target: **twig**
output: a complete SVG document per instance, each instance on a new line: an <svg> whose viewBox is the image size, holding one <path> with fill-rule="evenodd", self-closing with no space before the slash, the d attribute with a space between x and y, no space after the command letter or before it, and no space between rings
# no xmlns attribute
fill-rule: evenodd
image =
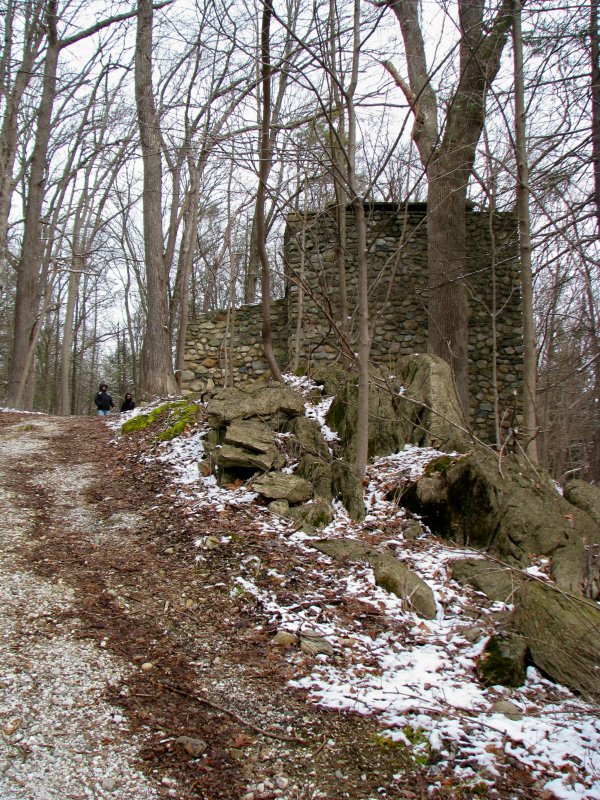
<svg viewBox="0 0 600 800"><path fill-rule="evenodd" d="M291 736L287 736L266 730L245 719L233 711L225 707L215 703L200 695L182 689L167 682L161 684L171 691L182 696L187 697L232 717L245 726L265 736L283 741L306 745L309 742L299 737Z"/></svg>

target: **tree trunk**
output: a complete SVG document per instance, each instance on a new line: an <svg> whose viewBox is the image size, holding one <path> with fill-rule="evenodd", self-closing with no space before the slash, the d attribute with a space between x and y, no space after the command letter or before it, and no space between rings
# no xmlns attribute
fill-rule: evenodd
<svg viewBox="0 0 600 800"><path fill-rule="evenodd" d="M175 393L177 389L172 364L170 328L169 322L168 273L164 263L161 200L162 172L161 163L161 140L159 122L154 102L152 83L152 29L153 15L152 0L139 0L135 58L135 95L143 162L143 220L147 290L147 320L141 355L140 389L144 396L167 396Z"/></svg>
<svg viewBox="0 0 600 800"><path fill-rule="evenodd" d="M429 187L428 194L427 228L428 238L428 275L429 287L428 310L428 349L431 354L441 357L450 364L457 392L465 418L468 413L468 325L468 295L465 283L466 227L465 213L466 193L466 183L455 184L457 174L451 158L435 159L427 171Z"/></svg>
<svg viewBox="0 0 600 800"><path fill-rule="evenodd" d="M270 28L270 23L273 11L272 0L263 0L263 10L261 30L261 74L262 98L262 115L259 142L259 184L256 205L256 222L257 244L261 267L262 331L262 341L265 358L273 379L279 381L284 381L273 353L270 314L270 267L266 245L267 229L265 217L265 208L268 178L272 161L272 149L270 139L271 105Z"/></svg>
<svg viewBox="0 0 600 800"><path fill-rule="evenodd" d="M197 233L199 190L199 175L195 174L191 177L193 184L188 197L188 209L185 215L182 239L179 256L178 277L179 281L178 286L179 291L177 337L175 366L178 382L184 368L185 346L189 311L190 277L192 269L195 244Z"/></svg>
<svg viewBox="0 0 600 800"><path fill-rule="evenodd" d="M38 112L35 140L31 161L25 215L22 249L18 267L13 338L8 379L7 404L12 407L31 410L33 406L33 369L34 359L31 355L35 347L34 337L38 334L40 326L36 325L43 288L40 284L42 215L47 168L47 154L51 128L52 109L56 93L56 81L59 47L57 36L57 0L49 0L46 13L47 45L44 67L42 95Z"/></svg>
<svg viewBox="0 0 600 800"><path fill-rule="evenodd" d="M364 199L359 192L356 170L357 120L354 99L358 81L360 53L360 0L354 0L352 67L351 81L345 93L348 118L348 148L347 152L348 178L348 187L354 209L357 240L357 271L359 320L357 361L358 365L358 401L357 448L355 470L360 480L364 478L368 461L369 417L369 361L371 344L369 318L369 294L366 226L364 206Z"/></svg>
<svg viewBox="0 0 600 800"><path fill-rule="evenodd" d="M64 319L63 334L60 353L59 405L58 411L61 416L69 416L72 406L69 395L70 381L70 369L73 346L74 316L80 278L83 270L83 257L76 254L73 260L73 267L69 275L67 293L67 300Z"/></svg>
<svg viewBox="0 0 600 800"><path fill-rule="evenodd" d="M407 84L387 61L385 66L405 95L415 119L412 135L428 178L428 209L427 213L429 288L429 319L428 348L432 354L441 356L451 365L464 416L468 420L468 289L464 282L466 271L466 197L468 181L473 167L477 144L483 130L486 94L498 71L511 20L512 0L499 0L493 17L484 27L484 3L480 0L459 0L458 6L460 31L458 77L456 88L446 104L445 127L438 124L439 105L428 66L418 0L384 0L397 17L405 47L408 76Z"/></svg>
<svg viewBox="0 0 600 800"><path fill-rule="evenodd" d="M592 124L592 158L594 173L594 199L597 230L600 234L600 29L600 0L590 0L590 42L591 76Z"/></svg>
<svg viewBox="0 0 600 800"><path fill-rule="evenodd" d="M521 0L515 0L513 16L513 41L515 92L515 135L517 166L517 204L520 244L520 265L524 348L523 369L523 424L522 437L526 454L532 463L538 464L537 443L537 416L536 412L537 396L537 350L535 328L529 204L529 174L526 143L526 120L523 66L523 44L521 24Z"/></svg>

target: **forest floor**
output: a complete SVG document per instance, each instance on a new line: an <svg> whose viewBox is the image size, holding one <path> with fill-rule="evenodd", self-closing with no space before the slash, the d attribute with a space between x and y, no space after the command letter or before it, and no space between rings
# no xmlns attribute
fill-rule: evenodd
<svg viewBox="0 0 600 800"><path fill-rule="evenodd" d="M472 798L476 794L448 776L431 793L431 767L425 770L406 748L383 741L377 721L365 716L321 710L288 685L293 673L285 650L274 646L263 618L249 598L232 595L225 580L237 547L258 555L267 563L296 558L255 535L252 517L246 510L210 510L190 515L170 497L168 465L144 457L150 441L143 436L116 438L104 421L96 418L61 418L0 412L0 800L72 800L109 797L118 800L153 800L167 797L242 800L328 800L386 798ZM508 766L489 798L551 798L518 768ZM233 546L208 550L206 559L198 561L195 539L228 536Z"/></svg>

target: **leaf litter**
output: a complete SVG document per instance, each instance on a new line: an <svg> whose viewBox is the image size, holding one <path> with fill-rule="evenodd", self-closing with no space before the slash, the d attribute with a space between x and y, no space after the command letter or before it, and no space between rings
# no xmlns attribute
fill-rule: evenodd
<svg viewBox="0 0 600 800"><path fill-rule="evenodd" d="M448 562L466 552L450 549L424 529L414 538L403 535L411 521L389 498L407 477L416 477L436 452L413 448L377 461L369 471L368 516L362 524L352 523L339 505L335 521L317 537L350 537L387 550L405 561L433 587L437 604L437 619L424 621L375 585L370 567L337 563L310 547L313 537L269 512L245 486L225 490L199 471L206 429L202 423L185 435L155 448L143 435L136 442L115 438L110 456L120 463L118 479L152 491L156 501L143 507L151 550L144 554L129 512L109 483L94 492L98 507L113 524L98 527L77 558L90 571L96 554L113 577L75 618L67 573L45 586L66 595L39 607L39 623L24 614L27 625L47 636L48 623L69 639L82 620L91 629L97 617L121 613L120 627L90 630L98 646L73 655L79 703L87 693L93 702L85 712L97 733L98 764L85 748L78 792L55 790L48 774L78 772L70 762L50 759L42 742L10 759L27 764L18 785L6 770L0 777L0 798L115 797L245 798L249 800L316 798L370 800L376 797L600 798L598 753L600 733L597 710L529 668L527 682L521 689L482 688L475 678L475 662L492 628L488 612L503 614L509 609L448 580ZM2 739L27 734L27 694L23 706L9 705L2 721ZM303 637L328 642L334 654L307 655L297 644ZM498 699L510 699L524 715L512 720L491 710ZM287 675L287 692L295 710L281 713L276 676ZM41 728L55 717L57 709L38 707ZM154 630L139 623L147 618L177 621ZM142 587L132 565L146 558L144 580L151 585ZM194 753L207 743L208 753L193 759L180 743L185 739ZM244 672L230 664L240 650L247 661ZM85 669L92 658L101 669L101 681ZM106 762L113 739L122 761ZM323 404L307 408L307 413L323 421ZM311 748L284 742L285 737L313 741ZM292 635L287 645L276 644L278 630ZM176 647L179 641L188 651L184 669ZM24 571L17 582L25 590L30 576ZM191 642L196 618L203 634ZM33 648L29 665L44 660ZM76 707L71 719L83 716ZM40 551L38 569L45 569Z"/></svg>
<svg viewBox="0 0 600 800"><path fill-rule="evenodd" d="M574 800L600 798L600 720L597 708L547 679L530 665L525 685L519 688L483 687L476 678L476 663L493 628L493 614L508 613L511 606L489 600L483 595L450 579L448 565L454 558L480 556L478 552L450 547L423 527L418 538L405 538L403 532L409 520L393 499L394 491L422 474L427 463L442 454L430 448L406 447L402 452L378 459L368 468L367 517L362 523L353 523L339 503L334 521L316 535L304 533L258 504L256 495L243 486L233 489L219 487L214 476L202 476L199 471L207 428L200 426L188 436L166 444L152 458L169 467L179 501L190 515L208 509L217 514L236 511L253 519L253 534L270 543L269 557L240 559L239 572L227 586L232 596L251 598L262 619L258 627L299 634L308 627L333 646L334 656L317 655L310 663L293 647L285 655L294 673L289 688L302 692L308 702L335 712L352 712L378 719L383 739L412 746L428 774L429 793L442 792L451 782L474 787L481 793L497 784L509 769L540 797ZM388 550L409 565L433 588L438 612L434 620L422 620L393 595L376 586L371 568L356 564L341 566L310 547L311 539L348 537ZM323 425L329 400L313 406L307 398L306 414ZM518 720L493 710L498 700L510 700L520 711ZM198 563L206 558L205 543L197 539ZM543 561L529 571L544 578ZM289 381L306 388L308 397L313 387L288 377ZM326 429L327 439L334 442L336 435ZM227 547L227 537L221 537L221 545Z"/></svg>

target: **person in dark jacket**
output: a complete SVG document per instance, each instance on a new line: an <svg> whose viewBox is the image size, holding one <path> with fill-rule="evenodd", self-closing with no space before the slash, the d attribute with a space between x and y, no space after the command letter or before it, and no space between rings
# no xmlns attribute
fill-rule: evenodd
<svg viewBox="0 0 600 800"><path fill-rule="evenodd" d="M108 416L112 408L114 408L114 404L112 398L108 393L108 388L106 384L100 384L99 390L94 399L95 404L97 408L97 412L98 416Z"/></svg>
<svg viewBox="0 0 600 800"><path fill-rule="evenodd" d="M126 393L122 404L120 410L122 412L130 411L135 409L136 405L132 397L131 393Z"/></svg>

